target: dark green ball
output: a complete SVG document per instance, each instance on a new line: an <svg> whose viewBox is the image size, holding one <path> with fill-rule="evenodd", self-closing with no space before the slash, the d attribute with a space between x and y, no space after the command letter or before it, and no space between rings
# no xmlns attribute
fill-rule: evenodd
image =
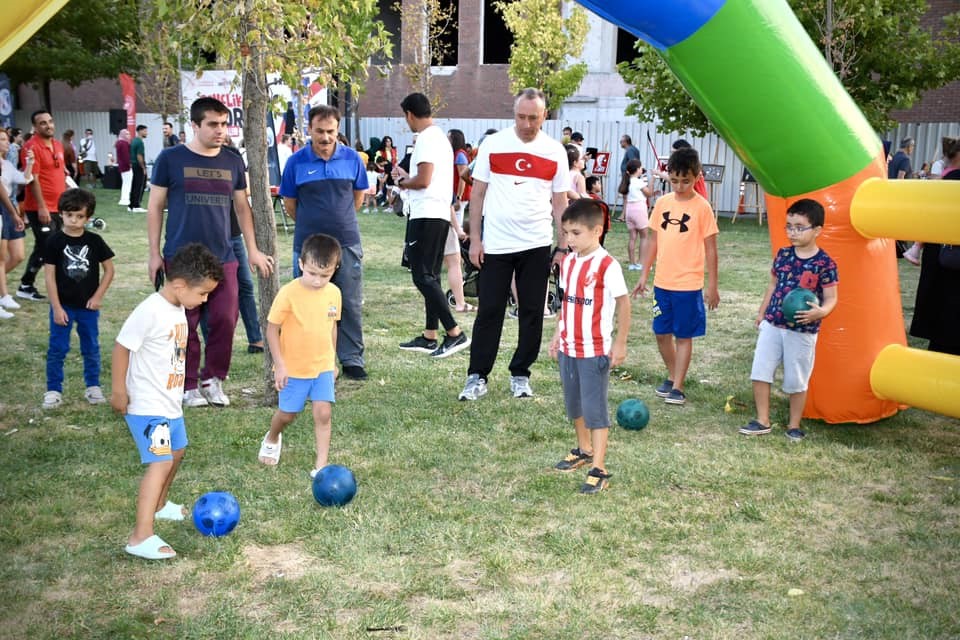
<svg viewBox="0 0 960 640"><path fill-rule="evenodd" d="M638 399L627 399L618 406L616 414L618 424L623 428L629 430L640 430L646 427L649 421L650 416L649 409L643 401Z"/></svg>

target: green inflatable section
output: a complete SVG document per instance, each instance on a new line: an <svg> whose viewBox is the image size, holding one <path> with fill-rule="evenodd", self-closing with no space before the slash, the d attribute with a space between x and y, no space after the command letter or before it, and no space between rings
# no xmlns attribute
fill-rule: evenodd
<svg viewBox="0 0 960 640"><path fill-rule="evenodd" d="M728 0L712 19L688 39L660 53L726 142L734 148L768 194L787 197L820 189L841 182L865 168L881 149L878 138L797 20L782 20L791 10L784 0Z"/></svg>

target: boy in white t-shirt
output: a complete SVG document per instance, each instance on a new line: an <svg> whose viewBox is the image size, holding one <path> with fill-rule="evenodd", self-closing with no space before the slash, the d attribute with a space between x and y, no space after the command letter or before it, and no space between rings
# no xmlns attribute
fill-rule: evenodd
<svg viewBox="0 0 960 640"><path fill-rule="evenodd" d="M558 360L566 410L575 427L577 446L554 468L567 472L592 464L580 493L593 494L606 488L610 477L605 465L610 418L607 405L610 368L624 362L631 314L627 288L620 264L599 244L604 226L604 209L597 200L581 199L573 202L562 214L562 228L569 250L560 267L560 285L564 293L557 327L549 346L549 354ZM617 321L616 337L612 334L614 314Z"/></svg>
<svg viewBox="0 0 960 640"><path fill-rule="evenodd" d="M138 492L135 526L125 548L126 553L146 559L168 559L176 555L173 549L154 533L154 519L182 521L187 513L182 506L168 501L168 491L184 455L187 439L182 409L188 329L185 311L202 305L224 276L221 261L200 243L189 243L180 248L167 264L165 285L137 306L124 323L117 337L112 356L112 385L111 406L123 415L140 454L141 462L148 465Z"/></svg>

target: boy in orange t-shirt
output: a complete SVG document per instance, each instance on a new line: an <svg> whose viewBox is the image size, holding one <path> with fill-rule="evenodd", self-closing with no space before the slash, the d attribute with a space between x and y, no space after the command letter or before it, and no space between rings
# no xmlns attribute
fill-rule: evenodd
<svg viewBox="0 0 960 640"><path fill-rule="evenodd" d="M305 239L299 257L300 276L280 289L270 309L266 334L274 365L275 386L279 393L278 408L271 421L270 429L263 439L258 456L260 463L278 465L282 446L282 433L294 420L309 398L312 404L316 443L316 456L311 478L326 465L331 437L332 404L335 400L334 385L338 373L335 362L337 335L337 321L341 319L342 301L340 288L330 282L340 265L341 247L337 240L325 234L314 234Z"/></svg>
<svg viewBox="0 0 960 640"><path fill-rule="evenodd" d="M694 190L695 183L702 170L697 151L688 147L675 150L667 164L672 191L659 199L650 218L648 248L640 278L631 296L644 295L651 266L656 259L654 286L653 329L661 356L667 369L667 377L655 391L667 404L684 405L686 398L683 389L692 354L692 339L706 334L706 315L704 307L704 271L710 273L706 293L706 307L713 311L719 305L717 237L718 229L713 211L708 201Z"/></svg>

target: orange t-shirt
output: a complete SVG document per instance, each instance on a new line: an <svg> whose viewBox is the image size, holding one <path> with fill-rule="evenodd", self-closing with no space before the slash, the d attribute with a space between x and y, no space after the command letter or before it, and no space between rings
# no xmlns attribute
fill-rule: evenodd
<svg viewBox="0 0 960 640"><path fill-rule="evenodd" d="M326 371L333 371L335 367L335 352L332 337L333 326L341 317L341 290L331 283L319 289L308 289L297 279L281 287L275 298L268 315L269 322L280 326L280 349L289 377L311 379Z"/></svg>
<svg viewBox="0 0 960 640"><path fill-rule="evenodd" d="M674 193L668 193L658 200L650 217L650 230L656 233L657 250L654 286L673 291L690 291L701 290L704 285L705 253L704 240L719 232L713 211L708 201L698 194L685 201L679 201Z"/></svg>

